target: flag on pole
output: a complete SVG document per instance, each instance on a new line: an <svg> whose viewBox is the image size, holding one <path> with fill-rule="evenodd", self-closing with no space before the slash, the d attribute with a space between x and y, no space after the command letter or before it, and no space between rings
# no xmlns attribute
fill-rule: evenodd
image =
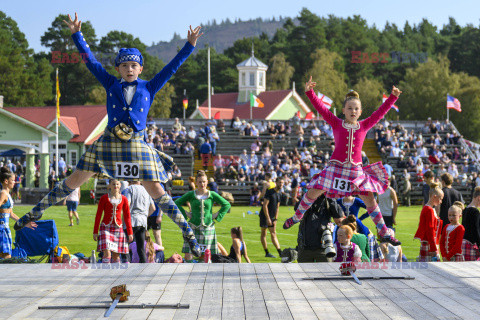
<svg viewBox="0 0 480 320"><path fill-rule="evenodd" d="M313 112L310 112L306 114L305 119L306 120L311 120L315 118L315 116Z"/></svg>
<svg viewBox="0 0 480 320"><path fill-rule="evenodd" d="M333 102L333 100L327 96L318 92L317 95L320 100L330 109Z"/></svg>
<svg viewBox="0 0 480 320"><path fill-rule="evenodd" d="M459 100L449 95L447 95L447 108L449 109L453 109L459 112L461 112L461 105L459 101Z"/></svg>
<svg viewBox="0 0 480 320"><path fill-rule="evenodd" d="M183 105L184 109L187 109L188 107L188 98L186 97L184 97L182 103L183 101Z"/></svg>
<svg viewBox="0 0 480 320"><path fill-rule="evenodd" d="M257 107L262 108L264 107L264 103L256 96L251 93L250 94L250 106L253 107Z"/></svg>
<svg viewBox="0 0 480 320"><path fill-rule="evenodd" d="M60 93L59 85L58 68L56 70L56 115L58 122L60 119L60 111L59 102L61 94Z"/></svg>
<svg viewBox="0 0 480 320"><path fill-rule="evenodd" d="M382 103L384 103L387 99L388 98L385 93L384 95L383 93ZM399 109L398 106L394 105L393 104L391 108L395 109L397 113L398 111L399 113Z"/></svg>

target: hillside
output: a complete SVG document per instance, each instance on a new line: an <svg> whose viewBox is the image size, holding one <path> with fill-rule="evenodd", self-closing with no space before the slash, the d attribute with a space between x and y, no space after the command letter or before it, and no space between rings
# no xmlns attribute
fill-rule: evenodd
<svg viewBox="0 0 480 320"><path fill-rule="evenodd" d="M244 21L239 20L233 23L227 19L219 24L214 21L206 25L202 25L202 29L204 34L198 41L198 47L203 48L207 43L217 51L223 53L224 50L232 46L235 41L239 39L260 36L263 32L272 38L278 28L281 28L286 20L286 18L282 18L269 20L265 20L258 18L254 20ZM162 41L146 49L148 53L158 57L166 63L170 60L177 54L177 49L182 47L187 39L181 37L176 33L170 42Z"/></svg>

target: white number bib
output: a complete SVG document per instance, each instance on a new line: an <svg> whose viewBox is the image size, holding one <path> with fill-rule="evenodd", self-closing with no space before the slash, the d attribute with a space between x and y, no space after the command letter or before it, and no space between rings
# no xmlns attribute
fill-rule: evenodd
<svg viewBox="0 0 480 320"><path fill-rule="evenodd" d="M203 254L207 248L207 245L199 244L200 249Z"/></svg>
<svg viewBox="0 0 480 320"><path fill-rule="evenodd" d="M119 178L139 178L139 164L135 163L117 162L116 165L116 177Z"/></svg>
<svg viewBox="0 0 480 320"><path fill-rule="evenodd" d="M345 179L335 178L333 184L333 189L344 192L351 192L351 182Z"/></svg>

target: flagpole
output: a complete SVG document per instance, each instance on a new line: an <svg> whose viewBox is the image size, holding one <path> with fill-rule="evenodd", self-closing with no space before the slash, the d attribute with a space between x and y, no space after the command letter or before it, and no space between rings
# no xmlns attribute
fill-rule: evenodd
<svg viewBox="0 0 480 320"><path fill-rule="evenodd" d="M58 99L59 99L58 95L58 91L56 88L56 102L57 108L55 117L56 119L56 152L55 154L56 158L55 169L55 173L58 178L59 174L58 167L59 157L59 149L58 138L59 124L59 120L58 113L59 103ZM58 67L56 70L56 81L58 85Z"/></svg>
<svg viewBox="0 0 480 320"><path fill-rule="evenodd" d="M210 47L208 47L208 55L207 53L208 59L208 96L208 118L211 119L211 87L210 70Z"/></svg>

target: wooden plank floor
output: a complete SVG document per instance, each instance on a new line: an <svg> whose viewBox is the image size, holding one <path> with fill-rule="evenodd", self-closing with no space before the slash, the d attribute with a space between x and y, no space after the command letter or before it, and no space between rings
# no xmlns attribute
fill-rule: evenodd
<svg viewBox="0 0 480 320"><path fill-rule="evenodd" d="M110 317L114 319L281 319L439 319L480 319L480 263L476 262L423 264L413 269L411 264L397 265L386 264L377 269L358 268L357 276L414 276L416 280L364 280L361 286L349 280L337 281L311 281L304 278L339 276L338 264L133 264L117 269L53 269L49 264L27 265L0 265L0 319L103 319L104 309L76 310L38 310L38 306L59 305L104 305L110 303L109 293L111 286L126 283L131 295L128 304L190 304L190 309L130 309L116 309Z"/></svg>

